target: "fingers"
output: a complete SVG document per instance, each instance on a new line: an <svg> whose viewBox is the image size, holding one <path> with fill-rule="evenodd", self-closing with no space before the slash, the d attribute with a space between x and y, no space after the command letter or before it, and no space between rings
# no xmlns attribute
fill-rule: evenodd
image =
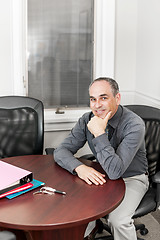
<svg viewBox="0 0 160 240"><path fill-rule="evenodd" d="M78 166L75 170L80 178L84 180L87 184L91 185L92 183L96 185L102 185L106 182L105 177L105 175L95 170L94 168L86 166L87 165L81 165L79 166Z"/></svg>
<svg viewBox="0 0 160 240"><path fill-rule="evenodd" d="M91 171L88 175L86 181L87 183L91 185L92 183L96 185L102 185L107 181L104 179L105 175L103 174L98 173L100 172L94 171L93 172Z"/></svg>
<svg viewBox="0 0 160 240"><path fill-rule="evenodd" d="M110 118L112 114L112 111L110 111L110 113L109 111L104 119L107 124L108 122L108 121Z"/></svg>
<svg viewBox="0 0 160 240"><path fill-rule="evenodd" d="M90 132L96 137L104 133L105 133L106 124L105 120L98 117L99 116L95 116L88 122L87 126Z"/></svg>

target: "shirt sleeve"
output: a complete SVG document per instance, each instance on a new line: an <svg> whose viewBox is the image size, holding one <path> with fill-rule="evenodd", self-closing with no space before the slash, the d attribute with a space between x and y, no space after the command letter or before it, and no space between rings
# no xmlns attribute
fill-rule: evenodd
<svg viewBox="0 0 160 240"><path fill-rule="evenodd" d="M110 143L106 134L103 134L93 139L93 144L97 154L97 159L107 174L110 179L116 179L122 176L131 163L137 152L144 140L145 130L145 126L142 122L136 123L135 124L133 120L130 124L126 125L124 129L120 129L123 134L121 141L116 149L113 148Z"/></svg>
<svg viewBox="0 0 160 240"><path fill-rule="evenodd" d="M85 115L83 115L79 120L75 126L71 131L71 132L68 136L60 145L60 146L55 149L54 154L54 159L56 163L70 172L74 174L74 169L80 165L82 165L82 164L74 155L79 149L83 147L86 142L86 135L85 130L86 126Z"/></svg>

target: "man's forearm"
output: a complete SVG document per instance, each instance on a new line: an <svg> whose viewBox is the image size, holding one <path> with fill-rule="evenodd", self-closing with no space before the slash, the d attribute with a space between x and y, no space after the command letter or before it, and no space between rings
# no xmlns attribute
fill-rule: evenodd
<svg viewBox="0 0 160 240"><path fill-rule="evenodd" d="M54 158L55 162L63 168L67 170L73 174L74 174L74 169L83 164L75 157L74 156L70 151L64 148L60 147L59 147L55 149L54 154Z"/></svg>

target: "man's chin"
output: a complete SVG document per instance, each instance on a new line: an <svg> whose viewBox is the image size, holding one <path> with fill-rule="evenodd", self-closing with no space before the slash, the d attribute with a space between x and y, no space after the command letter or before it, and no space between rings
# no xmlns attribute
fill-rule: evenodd
<svg viewBox="0 0 160 240"><path fill-rule="evenodd" d="M104 114L97 114L95 115L102 119L104 119L106 115L107 114L102 113Z"/></svg>
<svg viewBox="0 0 160 240"><path fill-rule="evenodd" d="M104 119L106 115L102 115L98 117L102 118L100 119Z"/></svg>

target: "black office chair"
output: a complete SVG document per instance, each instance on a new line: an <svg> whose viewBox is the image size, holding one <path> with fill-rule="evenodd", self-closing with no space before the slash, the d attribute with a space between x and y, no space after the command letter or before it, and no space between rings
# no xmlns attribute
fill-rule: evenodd
<svg viewBox="0 0 160 240"><path fill-rule="evenodd" d="M0 98L0 158L15 156L25 155L42 154L43 152L44 130L44 110L43 103L36 99L28 97L20 96L5 96Z"/></svg>
<svg viewBox="0 0 160 240"><path fill-rule="evenodd" d="M46 148L45 151L47 155L53 155L55 148Z"/></svg>
<svg viewBox="0 0 160 240"><path fill-rule="evenodd" d="M5 231L0 231L0 240L16 240L16 238L15 234L11 233L13 232Z"/></svg>
<svg viewBox="0 0 160 240"><path fill-rule="evenodd" d="M127 105L126 107L137 114L138 115L144 120L146 128L145 139L149 169L148 168L149 173L149 177L150 185L148 190L137 209L133 217L133 219L141 217L156 210L160 205L160 109L155 108L150 106L140 105ZM101 233L104 229L110 233L111 234L110 228L109 228L107 224L104 224L104 221L98 220L97 223L97 231L93 231L95 232L87 239L97 239L102 240L109 239L113 239L113 235L102 237L96 237L96 232ZM138 225L135 225L136 229L136 230L140 230L141 235L146 235L148 232L148 230L143 223ZM92 160L94 159L93 155L89 154L90 155L84 155L81 157ZM139 240L143 240L144 239L138 238Z"/></svg>

